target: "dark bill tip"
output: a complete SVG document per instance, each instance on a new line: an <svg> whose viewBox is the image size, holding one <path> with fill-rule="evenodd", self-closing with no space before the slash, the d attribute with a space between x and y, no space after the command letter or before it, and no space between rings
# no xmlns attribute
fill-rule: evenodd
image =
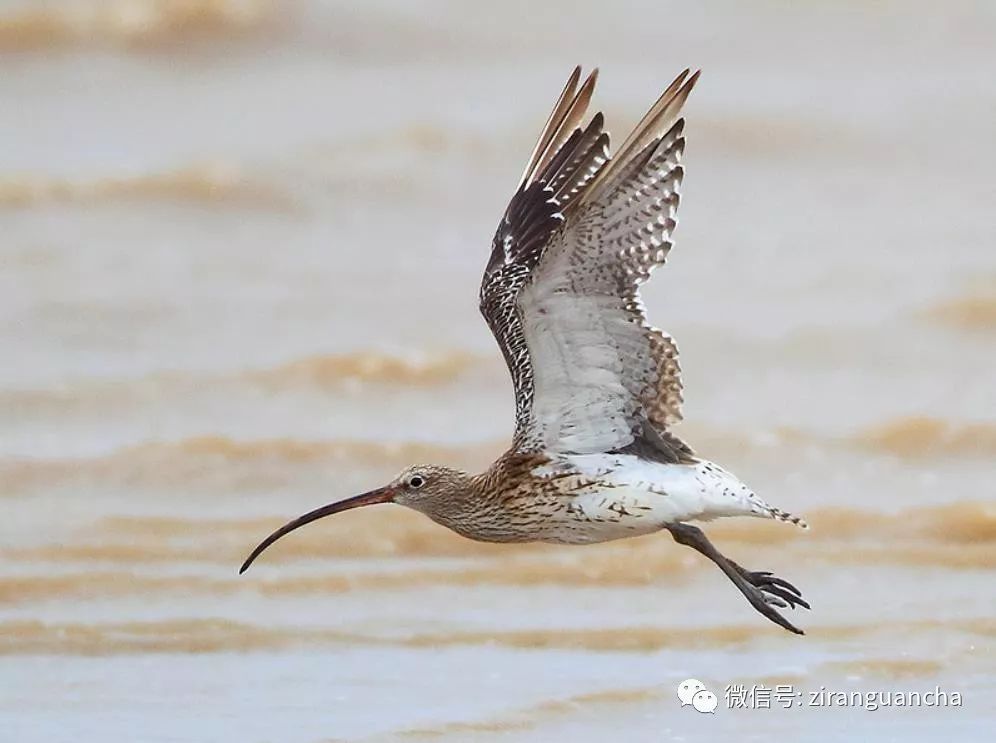
<svg viewBox="0 0 996 743"><path fill-rule="evenodd" d="M251 553L239 569L239 574L243 574L261 553L277 540L289 533L305 525L321 518L359 507L392 502L394 494L389 488L381 488L341 501L327 505L305 514L279 528L263 540Z"/></svg>

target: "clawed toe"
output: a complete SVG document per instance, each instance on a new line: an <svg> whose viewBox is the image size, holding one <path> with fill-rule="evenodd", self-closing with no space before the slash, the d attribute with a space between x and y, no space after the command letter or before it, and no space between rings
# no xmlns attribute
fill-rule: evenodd
<svg viewBox="0 0 996 743"><path fill-rule="evenodd" d="M761 576L766 582L776 586L779 586L789 591L801 599L801 591L788 581L775 576L770 572L766 571L764 572L751 573L754 575Z"/></svg>
<svg viewBox="0 0 996 743"><path fill-rule="evenodd" d="M766 593L759 588L743 582L739 587L752 606L760 613L774 623L796 634L805 634L796 627L778 612L775 607L786 608L790 606L779 597Z"/></svg>
<svg viewBox="0 0 996 743"><path fill-rule="evenodd" d="M763 577L755 581L749 574L746 579L765 594L767 598L776 597L779 602L768 601L778 606L794 608L798 606L810 609L810 605L794 587L791 589L782 587L785 582L777 578Z"/></svg>
<svg viewBox="0 0 996 743"><path fill-rule="evenodd" d="M747 571L737 564L731 562L736 570L753 586L761 591L766 603L783 608L795 608L799 606L810 610L810 605L802 596L801 591L791 583L774 575L769 571Z"/></svg>

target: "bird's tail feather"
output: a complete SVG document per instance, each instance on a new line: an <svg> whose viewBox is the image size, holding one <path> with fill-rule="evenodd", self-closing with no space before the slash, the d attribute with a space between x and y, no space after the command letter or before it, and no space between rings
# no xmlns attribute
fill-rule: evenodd
<svg viewBox="0 0 996 743"><path fill-rule="evenodd" d="M785 522L791 523L796 525L803 529L807 530L810 528L807 522L802 518L774 507L769 507L769 512L772 518Z"/></svg>

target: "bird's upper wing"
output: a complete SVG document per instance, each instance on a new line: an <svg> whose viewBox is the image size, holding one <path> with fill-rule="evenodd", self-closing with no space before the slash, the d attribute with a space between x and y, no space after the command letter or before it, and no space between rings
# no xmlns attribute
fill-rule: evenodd
<svg viewBox="0 0 996 743"><path fill-rule="evenodd" d="M682 177L683 123L677 115L698 77L685 71L669 86L612 159L600 112L581 126L595 83L595 72L579 85L580 68L576 68L554 108L519 185L499 225L481 287L481 310L498 342L513 379L517 407L516 450L580 453L615 451L650 441L663 450L689 451L664 429L681 418L681 384L677 349L671 337L648 324L638 290L654 268L663 263L670 249Z"/></svg>

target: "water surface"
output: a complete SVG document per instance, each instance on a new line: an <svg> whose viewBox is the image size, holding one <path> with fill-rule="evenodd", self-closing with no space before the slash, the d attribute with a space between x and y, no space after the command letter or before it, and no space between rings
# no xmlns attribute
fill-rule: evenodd
<svg viewBox="0 0 996 743"><path fill-rule="evenodd" d="M996 665L993 361L996 279L991 218L996 14L987 3L698 4L694 7L507 3L500 5L123 0L111 3L6 3L0 11L0 264L0 714L8 741L607 740L681 740L737 734L738 739L865 740L980 740L991 727ZM474 545L398 508L351 513L281 540L242 578L235 569L257 540L291 516L382 483L411 461L482 468L507 445L513 420L510 384L475 302L491 234L543 118L574 63L603 67L597 101L617 139L685 64L705 69L688 109L687 173L676 249L644 293L651 317L680 341L687 399L681 436L737 473L774 505L807 516L810 534L776 523L715 523L707 531L739 563L784 575L803 589L815 610L792 617L809 634L795 638L760 618L712 565L660 535L588 548ZM944 690L964 695L961 707L727 709L721 692L732 684L871 692ZM699 678L722 697L715 716L680 708L673 690L686 677Z"/></svg>

